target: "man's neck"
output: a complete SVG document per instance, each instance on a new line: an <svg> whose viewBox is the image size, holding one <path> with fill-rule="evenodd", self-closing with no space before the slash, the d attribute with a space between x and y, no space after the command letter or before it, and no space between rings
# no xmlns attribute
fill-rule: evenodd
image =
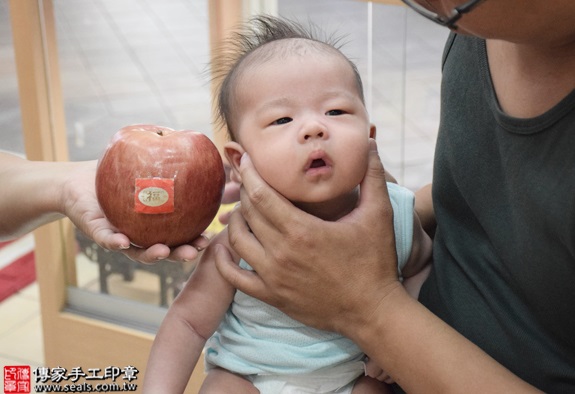
<svg viewBox="0 0 575 394"><path fill-rule="evenodd" d="M487 50L492 80L500 106L508 115L520 118L531 118L541 115L553 107L575 89L575 42L554 48L515 44L498 40L487 40Z"/></svg>

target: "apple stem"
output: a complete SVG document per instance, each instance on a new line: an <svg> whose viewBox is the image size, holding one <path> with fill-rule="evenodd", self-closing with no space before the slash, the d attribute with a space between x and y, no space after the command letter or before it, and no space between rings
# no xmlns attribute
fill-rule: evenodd
<svg viewBox="0 0 575 394"><path fill-rule="evenodd" d="M163 136L163 134L162 130L158 130L160 129L156 130L156 132L159 136Z"/></svg>

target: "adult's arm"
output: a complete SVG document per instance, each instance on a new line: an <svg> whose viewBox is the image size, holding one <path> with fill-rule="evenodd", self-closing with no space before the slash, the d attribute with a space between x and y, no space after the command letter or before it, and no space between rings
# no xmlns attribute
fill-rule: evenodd
<svg viewBox="0 0 575 394"><path fill-rule="evenodd" d="M216 263L223 277L240 290L275 306L294 318L314 327L340 332L353 340L406 391L417 393L528 392L537 391L522 381L410 297L398 281L391 206L385 183L385 173L373 140L368 170L361 187L360 203L356 209L337 222L324 222L297 209L263 182L251 164L248 156L244 158L241 166L243 185L240 208L232 216L228 230L232 247L253 266L257 273L239 269L225 248L217 248Z"/></svg>
<svg viewBox="0 0 575 394"><path fill-rule="evenodd" d="M0 239L5 240L18 237L46 223L68 216L77 227L101 246L109 250L121 251L134 260L147 263L166 258L178 261L194 259L198 253L196 247L207 247L207 240L199 239L195 245L187 245L171 250L165 245L154 245L147 249L131 248L129 240L125 235L118 232L105 217L98 204L95 193L95 179L96 161L76 162L41 162L29 161L7 153L0 153L0 227Z"/></svg>
<svg viewBox="0 0 575 394"><path fill-rule="evenodd" d="M54 165L53 171L49 169L49 164L31 162L6 153L0 153L0 203L0 240L4 240L17 237L26 233L41 225L60 218L64 216L58 205L61 197L56 195L61 191L61 171L66 171L58 163Z"/></svg>

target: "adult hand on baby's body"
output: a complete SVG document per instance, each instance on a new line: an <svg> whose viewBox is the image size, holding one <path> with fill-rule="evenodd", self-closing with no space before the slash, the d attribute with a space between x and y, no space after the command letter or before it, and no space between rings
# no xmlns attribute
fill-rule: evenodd
<svg viewBox="0 0 575 394"><path fill-rule="evenodd" d="M386 174L379 158L375 141L371 140L369 166L361 186L360 200L357 208L336 222L327 222L301 211L267 185L258 174L247 156L242 160L241 173L243 182L240 207L233 212L228 229L230 245L254 268L255 272L242 270L232 262L229 253L223 248L217 249L216 262L221 274L234 286L246 293L277 307L292 317L304 323L315 327L344 333L351 332L365 324L391 291L399 286L393 226L393 214L386 186Z"/></svg>

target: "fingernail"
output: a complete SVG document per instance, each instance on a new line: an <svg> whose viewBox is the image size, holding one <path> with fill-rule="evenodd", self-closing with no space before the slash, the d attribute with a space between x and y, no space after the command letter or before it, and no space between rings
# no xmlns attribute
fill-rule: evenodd
<svg viewBox="0 0 575 394"><path fill-rule="evenodd" d="M247 152L244 152L241 157L240 161L240 165L244 164L246 160L249 160L249 157Z"/></svg>

